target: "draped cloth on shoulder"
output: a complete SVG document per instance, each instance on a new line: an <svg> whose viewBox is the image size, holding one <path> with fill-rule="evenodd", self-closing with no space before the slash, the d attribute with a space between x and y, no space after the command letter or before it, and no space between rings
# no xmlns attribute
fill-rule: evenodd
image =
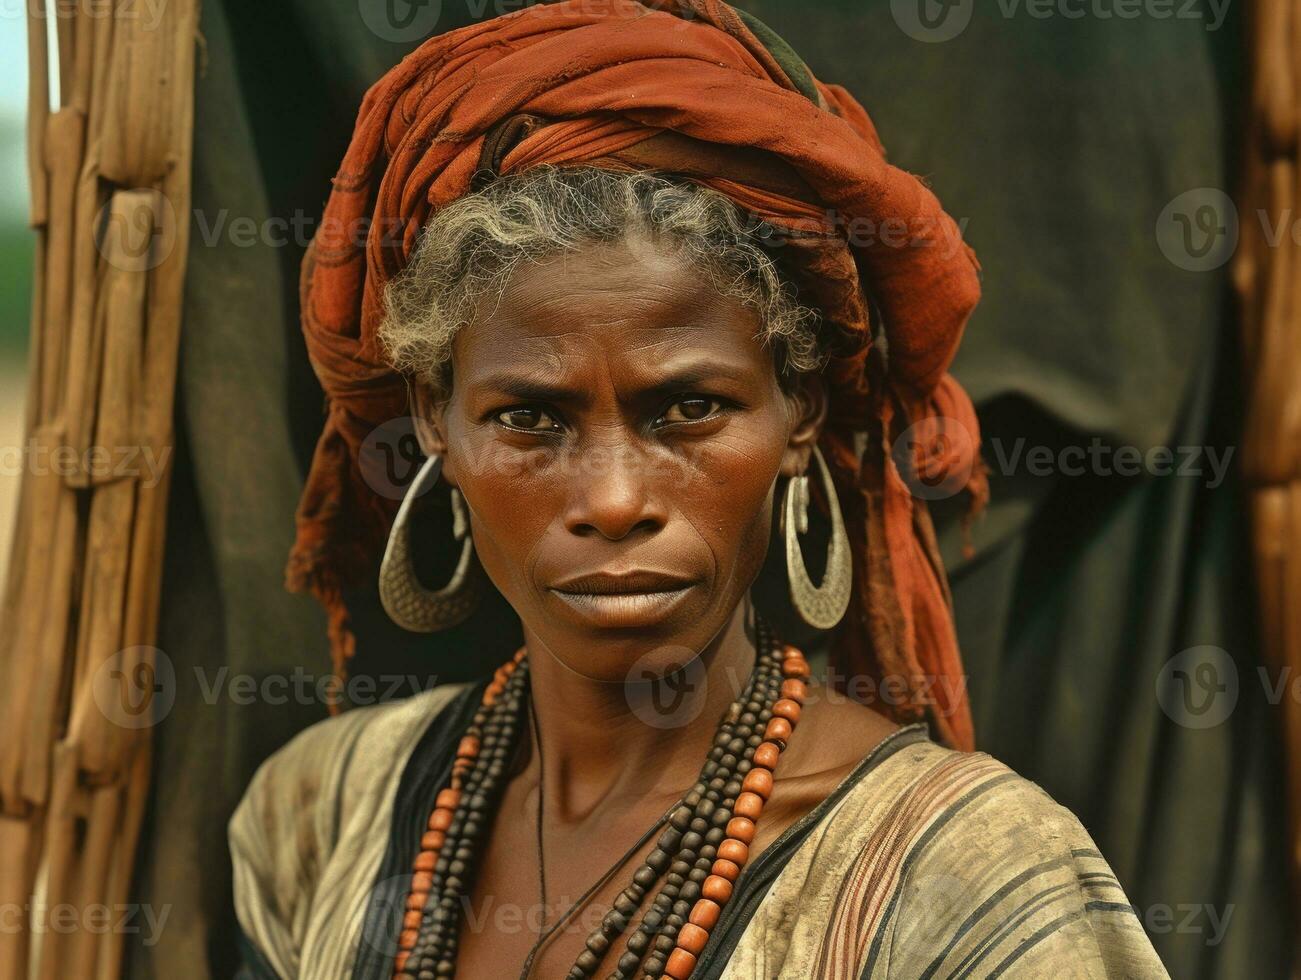
<svg viewBox="0 0 1301 980"><path fill-rule="evenodd" d="M397 503L368 489L357 462L362 442L378 425L408 413L407 388L378 341L383 286L403 268L431 214L496 177L540 165L654 169L710 186L766 222L804 302L821 310L823 339L834 355L826 370L831 409L820 444L833 473L854 552L855 597L832 642L833 663L842 676L866 676L906 686L907 696L884 706L903 721L928 711L940 737L964 749L974 740L947 589L924 500L966 488L977 508L987 494L973 406L947 370L979 293L978 263L954 223L922 180L890 164L866 111L841 87L818 82L782 39L758 21L717 0L569 0L525 9L431 38L369 89L301 275L302 322L311 359L328 398L328 413L297 512L297 539L287 567L287 587L316 594L328 610L333 654L340 671L354 650L343 591L374 570Z"/></svg>

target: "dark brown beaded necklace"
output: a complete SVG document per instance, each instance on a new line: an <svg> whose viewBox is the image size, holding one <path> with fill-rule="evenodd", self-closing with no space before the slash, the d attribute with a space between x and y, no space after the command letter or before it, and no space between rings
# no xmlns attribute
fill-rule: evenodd
<svg viewBox="0 0 1301 980"><path fill-rule="evenodd" d="M592 978L613 943L623 935L652 890L658 888L608 979L689 977L749 855L759 817L773 789L773 772L800 715L809 669L803 654L793 646L777 644L766 622L756 616L758 657L746 687L724 715L697 781L670 813L655 845L602 920L567 974L567 980ZM454 976L463 900L469 896L477 856L505 784L506 765L517 746L528 697L528 664L522 647L510 662L497 669L456 752L449 785L438 793L414 866L394 966L394 980L434 980Z"/></svg>

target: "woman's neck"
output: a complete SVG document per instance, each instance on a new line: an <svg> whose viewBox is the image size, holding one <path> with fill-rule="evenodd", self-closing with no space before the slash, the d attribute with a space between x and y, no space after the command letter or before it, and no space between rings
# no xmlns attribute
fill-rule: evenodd
<svg viewBox="0 0 1301 980"><path fill-rule="evenodd" d="M570 670L526 627L531 696L542 752L533 751L532 734L525 734L530 744L522 778L541 787L547 801L548 819L579 823L600 809L606 800L617 799L629 802L648 797L667 797L683 792L693 784L710 748L720 718L747 683L755 661L751 608L747 597L737 608L726 626L687 668L659 681L622 683L595 680Z"/></svg>

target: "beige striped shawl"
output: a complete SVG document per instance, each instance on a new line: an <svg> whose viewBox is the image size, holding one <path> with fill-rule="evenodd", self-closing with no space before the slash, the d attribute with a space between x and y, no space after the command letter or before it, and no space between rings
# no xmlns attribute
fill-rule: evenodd
<svg viewBox="0 0 1301 980"><path fill-rule="evenodd" d="M1167 976L1111 870L1078 820L1035 785L986 755L946 750L907 728L879 745L847 780L834 804L820 808L782 837L793 837L775 878L733 940L706 952L696 972L726 980L918 980L955 977L1156 978ZM362 922L388 842L394 798L408 758L434 716L464 689L462 685L442 687L405 701L352 711L309 728L262 765L230 824L237 915L246 937L280 979L333 980L350 977L359 946L369 941Z"/></svg>

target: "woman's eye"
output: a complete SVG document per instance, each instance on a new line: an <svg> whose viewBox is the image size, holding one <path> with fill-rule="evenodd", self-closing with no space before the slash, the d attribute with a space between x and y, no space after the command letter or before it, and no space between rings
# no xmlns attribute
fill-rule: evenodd
<svg viewBox="0 0 1301 980"><path fill-rule="evenodd" d="M693 396L676 401L656 422L664 424L698 421L711 415L721 407L720 399L701 396Z"/></svg>
<svg viewBox="0 0 1301 980"><path fill-rule="evenodd" d="M525 431L540 432L549 432L560 431L560 426L545 410L535 407L516 407L498 413L495 420L509 428Z"/></svg>

